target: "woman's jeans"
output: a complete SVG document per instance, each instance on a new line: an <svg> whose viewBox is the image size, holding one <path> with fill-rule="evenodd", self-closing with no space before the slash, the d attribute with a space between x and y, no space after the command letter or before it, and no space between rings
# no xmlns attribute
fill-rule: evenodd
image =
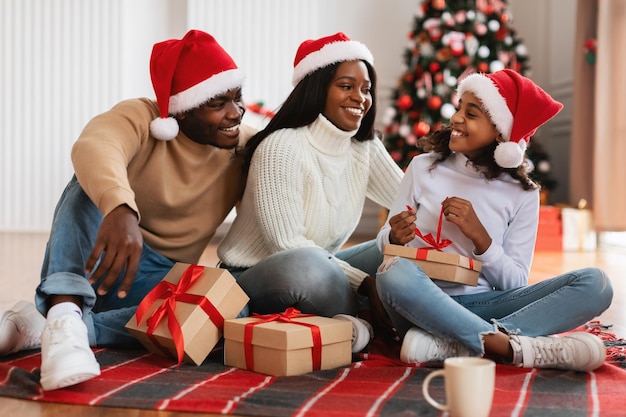
<svg viewBox="0 0 626 417"><path fill-rule="evenodd" d="M393 323L401 334L416 326L443 338L457 340L476 355L484 353L482 336L502 329L508 333L529 336L551 335L571 330L598 316L608 308L614 295L610 280L602 270L592 267L575 270L529 286L503 291L493 291L450 297L427 276L419 265L403 258L394 258L382 266L376 280L379 295Z"/></svg>
<svg viewBox="0 0 626 417"><path fill-rule="evenodd" d="M124 328L143 298L155 285L162 280L175 263L144 244L138 271L128 295L123 299L117 297L117 285L104 296L99 296L88 281L84 270L87 259L93 247L103 216L99 210L84 192L74 176L65 189L55 210L50 237L47 245L41 273L41 282L36 291L35 301L40 312L46 316L49 306L49 298L53 295L74 295L83 297L83 319L88 328L89 342L91 346L138 346L138 342Z"/></svg>
<svg viewBox="0 0 626 417"><path fill-rule="evenodd" d="M345 274L338 263L329 252L318 247L304 247L285 250L271 255L248 269L223 266L228 269L250 298L249 309L251 313L263 314L281 312L291 306L305 313L331 317L339 313L355 315L361 309L367 308L366 298L358 295L351 287ZM374 241L368 241L338 252L334 256L373 277L383 258Z"/></svg>

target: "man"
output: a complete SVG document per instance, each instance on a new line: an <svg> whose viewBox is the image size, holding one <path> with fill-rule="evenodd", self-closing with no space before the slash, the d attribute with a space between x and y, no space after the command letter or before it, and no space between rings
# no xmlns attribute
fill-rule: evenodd
<svg viewBox="0 0 626 417"><path fill-rule="evenodd" d="M150 69L156 100L136 99L123 101L87 124L71 150L75 174L65 190L57 206L35 299L37 307L22 301L8 311L0 312L0 355L41 346L41 382L43 390L52 390L76 384L99 375L100 369L90 346L129 346L137 343L124 329L140 301L166 274L176 262L196 263L219 226L242 195L245 179L234 150L255 132L240 125L245 109L241 94L244 74L211 35L193 29L182 38L157 43L152 50Z"/></svg>

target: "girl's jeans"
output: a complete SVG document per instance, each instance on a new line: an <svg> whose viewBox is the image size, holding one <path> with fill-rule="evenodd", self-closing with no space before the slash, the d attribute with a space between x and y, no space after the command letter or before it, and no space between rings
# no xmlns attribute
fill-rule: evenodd
<svg viewBox="0 0 626 417"><path fill-rule="evenodd" d="M457 340L476 355L484 353L482 336L502 329L509 333L516 333L527 336L551 335L571 330L598 316L609 307L613 296L613 290L609 279L601 269L591 267L575 270L533 285L504 291L493 291L457 296L449 296L425 274L420 266L406 259L394 258L391 263L382 266L377 276L377 288L382 301L393 323L402 335L414 325L443 338Z"/></svg>

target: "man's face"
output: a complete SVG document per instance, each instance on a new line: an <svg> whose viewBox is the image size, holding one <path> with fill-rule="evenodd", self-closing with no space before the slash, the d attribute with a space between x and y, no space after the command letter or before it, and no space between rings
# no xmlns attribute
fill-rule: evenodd
<svg viewBox="0 0 626 417"><path fill-rule="evenodd" d="M185 135L195 142L202 144L211 145L219 148L230 149L234 148L238 145L239 139L239 129L242 117L245 112L245 106L243 102L241 88L237 88L228 91L211 99L197 108L188 111L180 115L176 116L181 130Z"/></svg>

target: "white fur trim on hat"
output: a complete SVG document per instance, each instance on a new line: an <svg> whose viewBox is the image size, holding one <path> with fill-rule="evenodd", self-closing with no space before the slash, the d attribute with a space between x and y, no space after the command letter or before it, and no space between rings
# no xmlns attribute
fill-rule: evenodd
<svg viewBox="0 0 626 417"><path fill-rule="evenodd" d="M482 74L478 73L474 73L463 79L460 83L457 91L460 98L466 92L471 92L480 100L485 110L505 141L509 141L513 124L513 116L505 100L494 83L489 78Z"/></svg>
<svg viewBox="0 0 626 417"><path fill-rule="evenodd" d="M305 57L295 66L292 79L292 85L296 85L304 78L311 73L319 69L335 63L354 60L364 60L372 65L374 61L371 51L363 44L357 41L338 41L327 44L320 49L309 54Z"/></svg>
<svg viewBox="0 0 626 417"><path fill-rule="evenodd" d="M217 74L189 88L170 97L169 102L169 112L172 114L179 114L197 107L211 99L234 88L242 87L244 79L244 72L240 69L231 69Z"/></svg>

